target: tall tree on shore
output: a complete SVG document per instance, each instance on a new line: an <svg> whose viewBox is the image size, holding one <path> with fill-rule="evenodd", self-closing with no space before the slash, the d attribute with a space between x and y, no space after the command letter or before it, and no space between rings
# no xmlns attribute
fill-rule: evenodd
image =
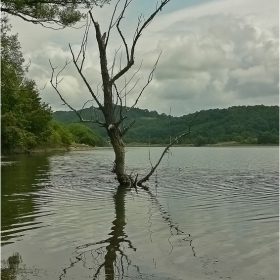
<svg viewBox="0 0 280 280"><path fill-rule="evenodd" d="M3 18L1 28L1 147L3 153L8 152L16 148L21 149L25 149L33 148L47 137L49 124L52 118L51 114L51 110L49 106L41 101L38 90L34 81L25 77L28 70L28 65L24 65L24 59L20 47L17 36L9 34L10 27L7 18Z"/></svg>

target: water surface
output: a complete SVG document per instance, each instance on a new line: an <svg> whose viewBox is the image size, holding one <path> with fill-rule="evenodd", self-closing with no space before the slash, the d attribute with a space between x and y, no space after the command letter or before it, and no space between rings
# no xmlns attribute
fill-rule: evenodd
<svg viewBox="0 0 280 280"><path fill-rule="evenodd" d="M2 158L1 177L2 189L1 193L2 203L1 227L2 233L2 271L17 275L17 279L192 279L196 280L213 279L278 279L278 147L192 148L178 148L172 148L172 153L165 157L156 174L148 183L149 192L140 189L128 191L120 190L114 176L110 171L114 157L111 149L100 149L54 154L14 156ZM128 171L144 173L150 168L148 148L129 148L127 152ZM163 149L159 148L151 148L151 158L153 164Z"/></svg>

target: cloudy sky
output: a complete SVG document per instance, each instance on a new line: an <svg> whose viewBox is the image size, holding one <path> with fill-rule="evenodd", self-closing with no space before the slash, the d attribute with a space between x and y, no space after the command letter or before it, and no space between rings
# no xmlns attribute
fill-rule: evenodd
<svg viewBox="0 0 280 280"><path fill-rule="evenodd" d="M127 87L127 91L133 88L127 97L127 106L133 104L137 94L145 84L158 55L162 52L153 80L145 91L137 106L144 109L156 110L160 113L169 113L170 108L173 115L179 116L204 109L219 108L225 108L237 105L253 105L258 104L271 105L278 104L279 80L279 66L278 62L279 50L279 7L278 0L171 0L164 10L160 13L143 33L137 46L135 58L136 65L125 77L127 82L143 60L141 69L135 75L132 81ZM37 82L39 87L45 87L41 92L42 99L51 105L54 111L59 110L67 110L49 83L51 72L49 64L49 58L57 69L61 69L67 58L71 58L68 43L72 45L73 49L77 54L83 35L83 29L77 29L68 28L63 30L55 31L25 22L16 18L12 18L13 32L18 33L25 59L31 59L32 64L28 75ZM73 65L69 65L60 75L64 78L59 87L61 93L72 106L78 109L90 98L90 94L81 80ZM99 56L93 27L91 28L84 67L84 73L93 89L101 93L99 84L101 80L99 64ZM147 17L155 8L157 0L134 0L129 7L121 26L129 44L135 30L138 15L142 13ZM102 32L106 32L115 0L111 5L93 9L94 16L100 24ZM117 33L113 31L108 47L108 59L110 65L117 49L122 48L117 52L118 69L123 46ZM120 89L126 80L122 79L118 83Z"/></svg>

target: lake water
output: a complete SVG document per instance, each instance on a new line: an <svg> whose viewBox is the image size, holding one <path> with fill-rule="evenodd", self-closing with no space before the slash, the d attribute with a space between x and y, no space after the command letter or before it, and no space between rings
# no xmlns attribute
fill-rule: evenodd
<svg viewBox="0 0 280 280"><path fill-rule="evenodd" d="M188 148L176 147L165 157L156 174L148 183L150 192L141 189L128 191L121 190L110 171L114 157L111 149L100 149L54 154L13 156L2 158L1 176L2 190L1 218L2 270L2 279L176 279L202 280L207 279L273 280L278 279L279 246L278 231L278 190L279 182L278 147L215 147ZM150 167L148 148L127 148L127 163L130 172L137 172L144 174ZM152 163L159 156L163 148L151 148Z"/></svg>

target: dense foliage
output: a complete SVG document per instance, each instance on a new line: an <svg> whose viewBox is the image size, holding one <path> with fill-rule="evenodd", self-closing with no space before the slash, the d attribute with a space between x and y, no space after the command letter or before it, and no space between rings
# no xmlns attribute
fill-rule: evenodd
<svg viewBox="0 0 280 280"><path fill-rule="evenodd" d="M68 147L74 140L78 143L84 143L92 146L99 145L104 145L104 140L91 130L83 125L79 124L75 126L67 127L54 121L53 120L51 109L48 105L42 102L39 92L34 81L27 78L26 75L28 67L24 65L24 60L21 52L19 43L16 35L9 35L10 27L4 18L1 28L1 81L1 149L4 154L16 152L29 151L35 148L58 147Z"/></svg>
<svg viewBox="0 0 280 280"><path fill-rule="evenodd" d="M42 103L35 82L25 77L28 67L23 65L24 61L21 51L19 42L16 35L7 35L10 28L6 21L3 21L1 28L1 101L2 105L1 110L1 144L2 152L10 151L19 148L33 148L43 142L49 134L48 125L52 119L51 110L47 104Z"/></svg>
<svg viewBox="0 0 280 280"><path fill-rule="evenodd" d="M182 138L178 144L193 144L198 146L223 142L234 141L238 143L257 144L277 144L279 140L279 106L273 106L255 105L257 106L236 106L225 109L214 109L201 111L194 123L190 137ZM147 143L156 144L164 144L169 143L170 139L179 135L188 129L188 124L192 121L194 114L185 115L181 117L174 117L163 114L159 114L155 111L150 111L136 108L131 110L126 124L135 119L136 123L128 132L124 139L126 143L134 143L143 144ZM72 112L61 112L54 112L54 118L63 122L70 122L77 121L76 115ZM83 110L83 116L90 118L90 114L92 113L92 109L88 108ZM102 136L106 137L106 132L99 127L93 125L94 129L99 131Z"/></svg>
<svg viewBox="0 0 280 280"><path fill-rule="evenodd" d="M106 141L98 134L93 130L87 126L83 124L78 123L74 123L74 124L67 125L67 127L68 131L72 134L72 138L75 143L85 144L91 146L104 146L108 145Z"/></svg>
<svg viewBox="0 0 280 280"><path fill-rule="evenodd" d="M108 2L108 0L1 0L1 11L8 14L16 16L26 21L43 24L48 23L54 23L58 24L62 26L67 26L72 25L81 20L85 15L81 12L81 8L89 9L96 5L102 5Z"/></svg>

